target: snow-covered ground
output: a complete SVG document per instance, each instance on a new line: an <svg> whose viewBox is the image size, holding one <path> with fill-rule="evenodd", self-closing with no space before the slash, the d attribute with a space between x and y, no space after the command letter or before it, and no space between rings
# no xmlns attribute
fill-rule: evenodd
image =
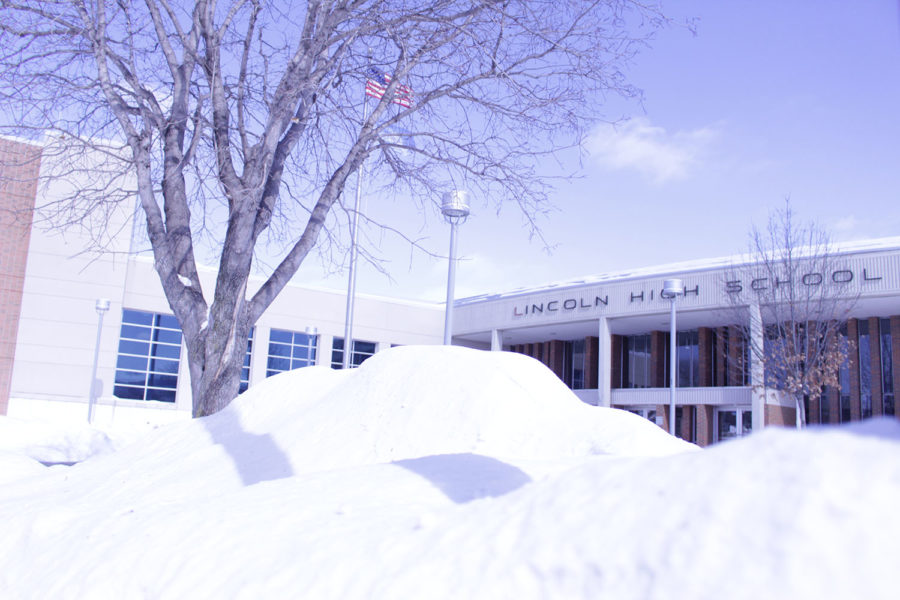
<svg viewBox="0 0 900 600"><path fill-rule="evenodd" d="M525 356L440 347L403 347L380 353L352 372L311 367L275 376L255 386L217 416L164 426L121 448L94 429L64 430L0 417L0 598L567 598L897 598L896 569L900 561L900 427L895 420L876 420L850 427L792 431L773 428L701 451L631 413L582 405L544 366ZM41 465L76 461L76 466Z"/></svg>

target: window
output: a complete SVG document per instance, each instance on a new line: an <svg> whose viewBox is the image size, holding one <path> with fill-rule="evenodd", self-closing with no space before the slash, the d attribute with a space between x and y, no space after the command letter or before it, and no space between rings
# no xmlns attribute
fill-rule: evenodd
<svg viewBox="0 0 900 600"><path fill-rule="evenodd" d="M892 341L890 325L890 319L886 318L879 319L880 338L883 408L884 415L895 415L894 390L892 372L893 365L892 352Z"/></svg>
<svg viewBox="0 0 900 600"><path fill-rule="evenodd" d="M677 348L677 375L678 379L677 383L678 387L695 387L699 386L699 334L697 330L677 332L676 338Z"/></svg>
<svg viewBox="0 0 900 600"><path fill-rule="evenodd" d="M651 339L649 334L643 335L625 336L623 340L621 370L621 388L651 388Z"/></svg>
<svg viewBox="0 0 900 600"><path fill-rule="evenodd" d="M731 409L717 409L716 414L716 440L722 441L748 435L752 432L752 413L751 409L733 408Z"/></svg>
<svg viewBox="0 0 900 600"><path fill-rule="evenodd" d="M725 380L721 385L742 386L750 386L750 363L749 344L747 339L739 327L727 327L723 339L723 352L719 358L723 361Z"/></svg>
<svg viewBox="0 0 900 600"><path fill-rule="evenodd" d="M860 385L860 397L861 419L870 418L872 414L871 360L871 353L869 343L869 332L868 321L861 319L858 323L858 346Z"/></svg>
<svg viewBox="0 0 900 600"><path fill-rule="evenodd" d="M353 345L350 360L350 367L358 367L367 359L375 354L376 344L373 342L358 340L353 340ZM331 367L334 369L341 369L343 364L344 338L333 338Z"/></svg>
<svg viewBox="0 0 900 600"><path fill-rule="evenodd" d="M576 390L585 389L585 339L569 341L564 343L564 353L563 380L571 389Z"/></svg>
<svg viewBox="0 0 900 600"><path fill-rule="evenodd" d="M624 407L624 410L640 416L647 419L656 424L659 425L661 424L657 417L657 412L655 408L637 407Z"/></svg>
<svg viewBox="0 0 900 600"><path fill-rule="evenodd" d="M239 393L242 393L248 389L250 377L250 368L252 352L252 344L255 328L251 328L248 338L247 344L247 348L242 366L240 378Z"/></svg>
<svg viewBox="0 0 900 600"><path fill-rule="evenodd" d="M316 361L317 336L304 333L275 329L271 329L267 361L266 377L299 368L314 365Z"/></svg>
<svg viewBox="0 0 900 600"><path fill-rule="evenodd" d="M819 423L824 424L830 423L830 401L829 394L823 393L819 399L819 412L820 414Z"/></svg>
<svg viewBox="0 0 900 600"><path fill-rule="evenodd" d="M174 316L124 309L123 314L115 377L114 394L117 398L140 400L152 400L166 402L175 402L180 358L182 335L178 321Z"/></svg>
<svg viewBox="0 0 900 600"><path fill-rule="evenodd" d="M851 409L850 405L851 395L850 368L849 355L847 355L841 365L839 371L840 399L840 423L850 422L851 418ZM848 333L846 324L843 324L840 330L841 341L842 347L847 348L848 342Z"/></svg>

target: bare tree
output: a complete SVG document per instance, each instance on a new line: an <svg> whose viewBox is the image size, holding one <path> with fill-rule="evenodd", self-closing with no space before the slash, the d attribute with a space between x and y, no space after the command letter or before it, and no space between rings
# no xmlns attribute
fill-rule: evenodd
<svg viewBox="0 0 900 600"><path fill-rule="evenodd" d="M78 201L61 206L58 213L71 222L103 207L139 199L159 276L168 301L182 328L187 349L195 417L218 411L236 395L248 332L331 226L345 186L364 162L371 181L421 202L420 210L435 202L435 189L461 185L501 202L514 202L529 219L543 209L547 191L538 174L543 158L577 143L599 117L605 95L638 96L621 69L666 20L654 6L635 0L310 0L306 2L243 0L182 2L171 0L0 0L0 106L4 131L29 138L47 130L68 149L76 144L102 151L136 179L135 191L78 189ZM252 296L247 287L257 245L266 243L274 228L284 235L285 254ZM203 296L195 257L201 233L218 245L217 281L211 299ZM381 85L364 113L366 81Z"/></svg>
<svg viewBox="0 0 900 600"><path fill-rule="evenodd" d="M827 387L839 387L839 371L851 348L841 330L858 297L851 276L836 253L827 231L815 223L799 223L787 199L784 207L771 213L766 229L752 228L750 236L750 248L746 263L733 269L725 284L744 339L749 341L749 359L758 361L764 380L753 385L777 389L795 401L798 428L807 424L806 401L816 398L822 399ZM757 308L759 321L753 323Z"/></svg>

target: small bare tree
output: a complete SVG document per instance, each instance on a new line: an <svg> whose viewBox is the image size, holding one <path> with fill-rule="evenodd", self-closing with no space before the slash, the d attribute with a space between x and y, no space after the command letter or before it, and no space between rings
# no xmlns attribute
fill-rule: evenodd
<svg viewBox="0 0 900 600"><path fill-rule="evenodd" d="M729 272L726 288L733 307L732 313L749 347L750 359L758 361L765 379L753 385L777 389L794 400L798 427L806 426L807 418L805 407L806 400L814 398L822 399L827 388L839 386L839 371L851 348L840 331L856 301L857 296L827 232L816 223L799 223L787 199L784 207L771 213L766 229L752 228L750 236L750 248L746 263ZM756 306L761 322L753 323Z"/></svg>
<svg viewBox="0 0 900 600"><path fill-rule="evenodd" d="M313 0L302 2L251 0L0 0L0 121L5 132L30 138L48 130L69 152L76 144L103 152L136 180L136 190L82 190L58 212L70 221L113 204L139 200L162 287L185 335L195 415L215 413L236 396L248 332L334 222L334 211L348 182L365 162L370 180L421 202L420 210L435 203L435 189L458 186L520 206L529 220L543 208L547 192L539 174L542 158L578 143L599 117L606 94L637 95L621 70L665 20L656 7L637 0ZM281 221L285 252L257 292L247 293L255 252ZM219 249L215 289L208 298L201 289L196 258L197 236L204 231ZM367 81L374 86L369 111L363 108Z"/></svg>

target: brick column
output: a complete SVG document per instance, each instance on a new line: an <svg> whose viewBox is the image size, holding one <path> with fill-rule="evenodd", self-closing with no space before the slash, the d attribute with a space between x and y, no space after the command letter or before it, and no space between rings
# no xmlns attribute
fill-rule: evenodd
<svg viewBox="0 0 900 600"><path fill-rule="evenodd" d="M696 407L697 413L697 438L694 442L699 446L704 447L714 443L713 434L714 430L713 425L713 421L715 414L713 406L701 405Z"/></svg>
<svg viewBox="0 0 900 600"><path fill-rule="evenodd" d="M840 392L839 387L828 387L825 392L825 396L823 400L828 402L829 410L829 423L836 424L840 422Z"/></svg>
<svg viewBox="0 0 900 600"><path fill-rule="evenodd" d="M656 408L657 416L661 418L660 426L664 431L669 432L669 405L667 404L665 405L657 405Z"/></svg>
<svg viewBox="0 0 900 600"><path fill-rule="evenodd" d="M693 415L696 408L693 406L686 405L681 407L682 409L682 420L680 430L677 432L679 437L687 441L695 441L691 439Z"/></svg>
<svg viewBox="0 0 900 600"><path fill-rule="evenodd" d="M26 266L41 157L41 147L0 138L0 415L7 414L17 335L25 277Z"/></svg>
<svg viewBox="0 0 900 600"><path fill-rule="evenodd" d="M739 326L728 326L728 357L727 362L728 366L726 376L726 386L738 386L742 384L743 366L741 362L741 357L742 335Z"/></svg>
<svg viewBox="0 0 900 600"><path fill-rule="evenodd" d="M728 360L727 345L728 327L720 327L716 329L716 346L714 350L717 358L716 367L716 371L714 375L714 386L719 387L727 385L727 370Z"/></svg>
<svg viewBox="0 0 900 600"><path fill-rule="evenodd" d="M617 389L621 387L622 336L614 334L610 336L610 356L612 368L611 379L611 389Z"/></svg>
<svg viewBox="0 0 900 600"><path fill-rule="evenodd" d="M545 357L545 361L547 365L560 379L564 380L564 360L565 342L558 340L554 340L546 343L547 347L547 351Z"/></svg>

